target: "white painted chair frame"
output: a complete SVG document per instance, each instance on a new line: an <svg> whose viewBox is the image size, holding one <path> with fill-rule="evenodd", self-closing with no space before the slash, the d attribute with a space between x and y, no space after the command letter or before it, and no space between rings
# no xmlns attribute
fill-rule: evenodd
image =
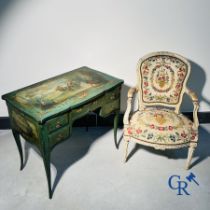
<svg viewBox="0 0 210 210"><path fill-rule="evenodd" d="M199 123L197 114L199 107L198 98L194 92L188 88L186 87L186 83L190 74L191 68L191 66L189 62L183 57L174 53L168 52L155 52L147 55L140 59L137 66L137 72L138 78L137 85L134 87L130 88L128 92L127 107L123 120L124 126L125 127L130 124L130 118L132 115L132 101L136 92L138 95L138 104L139 102L138 110L144 110L144 109L148 104L142 101L141 92L142 94L141 77L139 69L141 65L141 63L147 59L147 58L158 55L165 55L172 56L178 58L186 64L187 64L188 70L185 81L184 80L182 91L180 95L180 99L178 103L174 106L174 105L171 107L175 108L174 112L178 114L180 113L180 106L182 102L183 94L185 93L192 99L193 107L194 105L193 116L193 129L198 130ZM189 169L190 165L193 155L194 151L197 146L198 134L196 137L196 143L194 142L187 142L186 144L178 145L157 145L142 141L138 141L134 138L131 137L133 136L125 136L124 134L125 149L124 160L126 163L128 152L128 147L129 141L133 141L139 144L152 147L156 149L162 149L160 150L171 149L175 149L183 147L189 147L188 151L188 155L186 165L186 169ZM157 106L163 104L155 103L153 105ZM167 104L167 107L170 107L170 104Z"/></svg>

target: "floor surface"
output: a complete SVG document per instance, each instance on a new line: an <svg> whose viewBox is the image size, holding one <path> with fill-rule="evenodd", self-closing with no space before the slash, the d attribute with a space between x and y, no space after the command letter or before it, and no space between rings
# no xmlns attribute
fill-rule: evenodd
<svg viewBox="0 0 210 210"><path fill-rule="evenodd" d="M210 124L200 126L200 133L199 144L194 155L191 169L187 171L184 168L187 155L187 149L160 151L153 150L147 147L139 146L134 143L129 143L129 158L126 164L123 163L123 152L124 146L121 138L122 130L118 130L118 139L119 149L116 149L114 142L112 129L104 127L91 127L87 133L84 128L74 128L72 137L66 141L56 146L52 153L51 159L52 159L51 169L54 192L52 200L48 199L47 185L43 163L39 153L35 148L23 140L23 144L26 162L25 168L21 171L19 169L19 156L14 139L10 130L0 130L0 210L61 210L65 209L76 210L135 210L139 209L144 210L171 210L175 209L210 210ZM195 175L195 180L199 185L194 182L186 179L191 173ZM168 184L168 180L173 175L178 175L172 178L172 190ZM178 186L181 186L180 191L182 195L178 195ZM186 188L182 189L186 184Z"/></svg>

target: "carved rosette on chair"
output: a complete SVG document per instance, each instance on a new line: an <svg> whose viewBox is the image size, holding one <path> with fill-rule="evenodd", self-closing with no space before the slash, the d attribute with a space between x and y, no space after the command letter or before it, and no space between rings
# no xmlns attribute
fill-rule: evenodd
<svg viewBox="0 0 210 210"><path fill-rule="evenodd" d="M186 85L191 69L191 65L186 59L179 55L169 52L155 52L147 55L140 59L137 66L137 75L138 81L136 87L130 88L128 92L127 109L123 118L124 126L125 154L125 161L126 163L128 146L129 141L133 141L140 144L163 150L168 149L175 149L185 147L189 147L186 169L188 169L195 149L197 145L198 137L198 128L199 124L197 115L198 107L199 109L198 99L195 93L185 86ZM180 105L181 105L184 93L186 93L192 100L194 106L193 117L193 122L180 113ZM132 100L135 93L137 93L139 105L138 106L138 110L131 114Z"/></svg>

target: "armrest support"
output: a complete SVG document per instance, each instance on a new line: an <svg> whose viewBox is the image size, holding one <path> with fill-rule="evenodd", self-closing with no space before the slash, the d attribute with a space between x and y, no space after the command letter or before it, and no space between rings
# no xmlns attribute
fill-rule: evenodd
<svg viewBox="0 0 210 210"><path fill-rule="evenodd" d="M132 105L132 101L134 94L134 93L138 91L137 87L132 87L134 88L130 88L127 95L128 96L127 103L127 107L126 111L124 115L123 121L124 125L128 125L129 123L129 116L131 111Z"/></svg>
<svg viewBox="0 0 210 210"><path fill-rule="evenodd" d="M186 90L186 94L192 99L193 107L194 105L193 116L193 122L194 120L193 124L193 128L196 129L198 128L199 124L198 118L197 114L199 107L198 97L197 97L196 93L191 90L187 88Z"/></svg>

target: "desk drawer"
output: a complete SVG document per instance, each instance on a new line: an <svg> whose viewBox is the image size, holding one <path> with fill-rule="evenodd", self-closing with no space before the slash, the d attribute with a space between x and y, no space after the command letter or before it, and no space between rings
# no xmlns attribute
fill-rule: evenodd
<svg viewBox="0 0 210 210"><path fill-rule="evenodd" d="M115 89L110 91L106 93L105 97L107 102L110 102L115 100L119 98L120 96L120 91L121 87L119 87L115 88Z"/></svg>
<svg viewBox="0 0 210 210"><path fill-rule="evenodd" d="M61 141L67 138L68 138L69 134L69 126L64 126L66 127L61 128L57 131L56 131L49 135L49 139L50 145L51 147Z"/></svg>
<svg viewBox="0 0 210 210"><path fill-rule="evenodd" d="M88 103L87 105L84 105L79 108L77 108L73 110L72 109L71 116L72 120L78 119L79 118L85 115L89 112L90 108Z"/></svg>
<svg viewBox="0 0 210 210"><path fill-rule="evenodd" d="M101 109L100 112L100 116L105 117L112 113L113 111L121 109L120 108L120 100L119 98L115 100L110 102L111 103L104 104Z"/></svg>
<svg viewBox="0 0 210 210"><path fill-rule="evenodd" d="M55 131L55 130L60 128L66 125L67 123L68 125L68 115L67 113L65 114L52 119L47 122L47 126L48 132L50 132Z"/></svg>
<svg viewBox="0 0 210 210"><path fill-rule="evenodd" d="M72 120L74 120L80 118L84 116L90 112L95 110L100 107L106 102L104 102L105 100L105 96L101 96L103 97L100 97L78 108L72 110L71 112L71 116Z"/></svg>

